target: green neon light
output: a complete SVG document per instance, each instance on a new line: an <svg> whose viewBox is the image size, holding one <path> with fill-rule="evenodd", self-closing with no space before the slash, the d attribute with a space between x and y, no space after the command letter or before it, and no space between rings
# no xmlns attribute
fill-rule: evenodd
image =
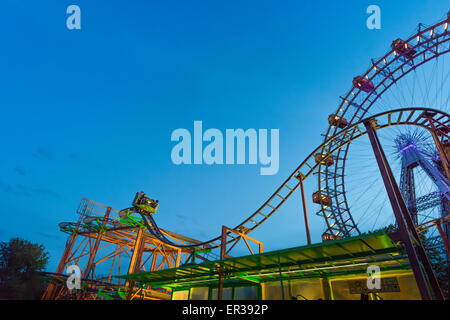
<svg viewBox="0 0 450 320"><path fill-rule="evenodd" d="M126 300L126 293L121 292L119 287L117 292L119 296L122 300Z"/></svg>
<svg viewBox="0 0 450 320"><path fill-rule="evenodd" d="M105 293L107 292L103 293L101 291L103 290L101 289L98 290L98 295L99 295L108 299L113 299L112 293Z"/></svg>
<svg viewBox="0 0 450 320"><path fill-rule="evenodd" d="M60 232L61 231L67 234L72 235L70 234L75 233L77 232L76 228L75 228L71 226L68 226L64 228L60 228Z"/></svg>
<svg viewBox="0 0 450 320"><path fill-rule="evenodd" d="M130 211L127 211L126 217L129 219L125 219L124 217L120 217L120 222L127 224L134 227L145 227L145 225L143 223L143 219L136 217L134 217L130 215Z"/></svg>

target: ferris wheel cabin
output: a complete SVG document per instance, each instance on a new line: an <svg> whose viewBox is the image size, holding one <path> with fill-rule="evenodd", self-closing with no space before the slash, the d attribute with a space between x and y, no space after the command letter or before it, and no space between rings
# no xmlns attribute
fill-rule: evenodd
<svg viewBox="0 0 450 320"><path fill-rule="evenodd" d="M399 38L399 39L394 40L391 45L391 48L396 51L399 55L406 57L408 59L412 59L414 55L416 52L414 49L410 48L408 43L404 41Z"/></svg>
<svg viewBox="0 0 450 320"><path fill-rule="evenodd" d="M366 78L359 76L358 76L354 78L352 83L355 87L360 89L365 92L369 93L374 91L375 89L373 82Z"/></svg>
<svg viewBox="0 0 450 320"><path fill-rule="evenodd" d="M330 116L329 114L328 121L329 125L337 127L341 129L345 128L348 124L347 120L344 118L340 117L335 114L331 114Z"/></svg>
<svg viewBox="0 0 450 320"><path fill-rule="evenodd" d="M323 204L327 206L331 206L332 205L332 201L331 197L328 196L323 194L319 191L315 192L314 192L312 196L313 203L319 204Z"/></svg>

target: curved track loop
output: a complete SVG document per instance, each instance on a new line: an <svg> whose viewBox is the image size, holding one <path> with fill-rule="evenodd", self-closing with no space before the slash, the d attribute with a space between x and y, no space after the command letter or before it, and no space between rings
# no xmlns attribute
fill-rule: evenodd
<svg viewBox="0 0 450 320"><path fill-rule="evenodd" d="M348 117L350 106L355 104L355 99L361 95L366 95L363 101L349 119L349 125L343 130L330 126L325 136L325 141L310 154L293 172L262 206L246 219L234 228L244 234L251 232L259 226L278 210L300 185L299 178L304 180L311 175L314 171L318 171L319 189L323 192L327 192L330 197L337 198L337 189L331 187L340 185L341 191L344 196L345 207L323 205L319 214L325 218L327 226L327 231L332 231L335 235L348 236L354 230L358 230L348 209L343 182L345 159L350 142L366 134L363 122L369 119L376 119L380 125L377 129L395 125L416 125L430 130L427 126L427 120L422 116L426 111L435 113L435 119L439 119L440 123L449 124L449 115L442 111L423 108L407 108L388 111L361 120L376 100L397 81L407 74L421 65L437 57L450 51L448 27L449 18L425 29L421 30L406 41L410 46L417 51L412 60L408 60L397 54L392 50L376 62L373 60L373 65L363 76L375 83L375 91L368 94L354 87L349 92L343 99L336 114L343 117ZM168 245L180 247L201 247L212 249L220 246L220 236L210 240L189 245L175 244L166 237L168 231L161 231L152 217L150 224L145 220L150 233ZM334 155L336 162L334 170L338 170L338 161L342 160L341 173L337 172L326 166L316 163L314 156L317 152L324 155L323 161ZM322 178L326 183L325 187L320 185ZM234 238L227 243L232 243L238 239ZM414 39L418 39L417 43L413 44Z"/></svg>
<svg viewBox="0 0 450 320"><path fill-rule="evenodd" d="M377 125L377 130L387 127L401 125L412 125L422 127L430 131L432 130L428 125L428 120L424 117L424 113L431 114L433 119L445 125L450 125L450 116L446 113L439 110L424 108L403 108L385 112L369 117L354 124L340 131L317 147L291 174L267 201L255 212L249 217L237 226L234 229L246 234L258 227L272 215L290 196L299 187L300 183L299 178L304 180L313 174L321 165L315 161L314 155L322 150L329 150L323 159L327 159L349 145L350 142L363 136L367 133L364 123L368 121L376 121ZM169 241L169 245L181 247L196 247L208 245L208 248L216 248L220 246L220 236L210 240L198 244L188 245L178 245ZM167 243L152 217L149 218L150 222L149 225L144 216L143 217L147 227L152 234L162 241ZM229 244L236 240L230 240Z"/></svg>
<svg viewBox="0 0 450 320"><path fill-rule="evenodd" d="M408 47L417 51L411 59L407 59L394 50L390 50L386 55L376 61L372 59L372 65L362 77L371 80L375 86L375 91L367 93L353 86L352 88L342 100L335 114L348 120L349 126L363 118L373 105L389 88L406 75L420 66L450 51L450 47L448 27L450 20L448 15L447 19L427 28L421 29L421 24L417 33L406 40ZM345 171L345 166L349 145L338 151L335 158L335 165L331 167L320 165L318 172L318 190L333 199L333 203L338 203L338 206L329 207L322 205L317 215L324 217L326 224L326 232L342 237L350 236L354 233L360 233L350 212L347 201L344 181ZM335 136L339 129L330 125L325 135L325 140L331 136ZM321 153L330 154L330 149L324 148ZM358 105L355 101L363 100Z"/></svg>
<svg viewBox="0 0 450 320"><path fill-rule="evenodd" d="M147 216L141 214L141 216L143 220L146 227L150 233L162 242L170 246L173 246L181 248L190 248L199 247L210 248L209 243L210 245L211 241L209 241L193 244L183 244L181 245L174 242L169 239L163 234L159 228L151 215Z"/></svg>

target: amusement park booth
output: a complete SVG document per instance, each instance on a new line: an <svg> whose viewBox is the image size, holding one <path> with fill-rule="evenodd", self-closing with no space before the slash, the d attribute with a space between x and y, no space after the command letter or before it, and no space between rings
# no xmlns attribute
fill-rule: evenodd
<svg viewBox="0 0 450 320"><path fill-rule="evenodd" d="M180 267L158 271L131 274L121 277L145 287L149 286L170 289L172 300L218 300L219 274L222 278L222 300L341 300L380 299L393 300L422 299L404 249L383 232L377 232L348 238L264 253L204 262L197 264L187 264ZM368 289L367 281L369 277L368 270L369 266L378 268L380 279L377 286L379 289Z"/></svg>

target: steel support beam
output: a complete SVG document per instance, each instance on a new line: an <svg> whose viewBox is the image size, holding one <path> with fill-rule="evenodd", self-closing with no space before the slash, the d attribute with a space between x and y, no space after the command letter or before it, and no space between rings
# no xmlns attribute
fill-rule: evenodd
<svg viewBox="0 0 450 320"><path fill-rule="evenodd" d="M425 300L429 300L432 298L429 290L427 281L421 267L417 253L411 240L410 230L411 224L415 232L415 229L400 192L384 153L375 131L370 121L364 123L366 128L383 181L399 228L400 236L404 245L412 267L421 296ZM419 245L421 248L420 240L415 237Z"/></svg>
<svg viewBox="0 0 450 320"><path fill-rule="evenodd" d="M305 225L306 232L307 238L307 242L309 246L311 244L311 240L309 226L307 211L305 195L303 182L303 178L300 176L298 180L300 181L301 194L302 200L303 209Z"/></svg>
<svg viewBox="0 0 450 320"><path fill-rule="evenodd" d="M226 252L227 229L225 226L224 226L222 226L221 240L220 251L220 260L222 260L225 258ZM219 268L219 274L218 293L218 300L222 300L223 296L223 270Z"/></svg>
<svg viewBox="0 0 450 320"><path fill-rule="evenodd" d="M145 243L143 240L144 227L140 227L137 234L134 247L133 249L133 253L131 259L128 270L128 274L132 274L137 272L139 271L141 266L142 254ZM132 294L135 283L134 281L128 281L127 279L125 286L129 288L129 292L126 298L130 300L132 298Z"/></svg>
<svg viewBox="0 0 450 320"><path fill-rule="evenodd" d="M111 207L107 207L107 209L103 219L101 228L95 241L94 247L93 248L90 254L88 262L85 269L83 273L83 277L87 279L89 277L94 265L94 260L100 244L103 234L103 228L108 218L112 208Z"/></svg>
<svg viewBox="0 0 450 320"><path fill-rule="evenodd" d="M57 274L63 274L67 264L69 260L69 256L72 250L77 238L78 234L78 229L84 217L86 209L86 205L79 219L76 226L76 231L72 232L70 240L67 244L62 257L55 272ZM44 300L51 300L55 299L56 291L58 286L54 283L50 283L45 292L42 298Z"/></svg>
<svg viewBox="0 0 450 320"><path fill-rule="evenodd" d="M69 255L72 250L74 245L77 238L77 233L75 230L72 234L70 239L64 251L63 255L55 272L57 274L63 274L68 261ZM55 299L55 296L58 285L54 283L50 283L44 294L42 298L44 300L51 300Z"/></svg>

